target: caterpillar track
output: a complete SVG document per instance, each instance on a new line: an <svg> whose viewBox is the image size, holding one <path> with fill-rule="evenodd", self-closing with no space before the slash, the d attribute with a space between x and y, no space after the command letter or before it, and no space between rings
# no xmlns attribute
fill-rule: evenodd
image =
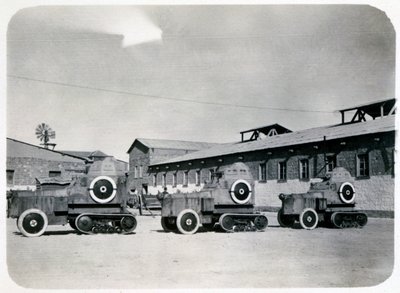
<svg viewBox="0 0 400 293"><path fill-rule="evenodd" d="M84 234L96 234L100 233L107 234L117 233L122 234L126 234L130 233L134 231L137 225L137 221L133 214L128 213L122 214L105 214L89 213L81 214L75 218L70 218L70 223L71 227Z"/></svg>
<svg viewBox="0 0 400 293"><path fill-rule="evenodd" d="M227 232L244 232L261 231L265 229L268 225L268 220L266 216L259 214L242 214L226 213L221 216L219 220L219 224L222 229Z"/></svg>
<svg viewBox="0 0 400 293"><path fill-rule="evenodd" d="M336 212L331 215L330 220L332 224L335 228L361 228L367 224L368 218L366 214L361 212Z"/></svg>

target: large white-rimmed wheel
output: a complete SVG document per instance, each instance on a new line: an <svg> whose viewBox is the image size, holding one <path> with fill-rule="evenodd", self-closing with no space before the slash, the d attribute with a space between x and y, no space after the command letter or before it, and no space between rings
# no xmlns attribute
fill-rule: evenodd
<svg viewBox="0 0 400 293"><path fill-rule="evenodd" d="M300 215L299 219L300 221L300 225L305 229L310 230L315 229L318 223L318 215L316 211L314 209L310 208L305 208Z"/></svg>
<svg viewBox="0 0 400 293"><path fill-rule="evenodd" d="M248 202L251 198L252 190L251 186L246 180L240 179L235 181L232 185L230 189L230 194L233 201L238 204L244 204Z"/></svg>
<svg viewBox="0 0 400 293"><path fill-rule="evenodd" d="M91 183L89 189L89 193L91 197L95 202L102 203L107 203L112 201L116 195L116 193L117 189L116 184L113 179L107 176L97 176Z"/></svg>
<svg viewBox="0 0 400 293"><path fill-rule="evenodd" d="M48 219L45 213L38 209L28 209L21 214L17 220L17 224L18 228L23 235L27 237L36 237L42 235L45 231L48 225Z"/></svg>
<svg viewBox="0 0 400 293"><path fill-rule="evenodd" d="M200 222L199 216L198 215L194 210L190 209L185 209L180 212L177 218L177 220L176 224L178 229L180 233L185 234L192 234L196 233L199 228Z"/></svg>
<svg viewBox="0 0 400 293"><path fill-rule="evenodd" d="M350 183L348 182L346 182L342 184L339 189L339 196L342 202L349 204L353 203L355 199L355 190L354 186Z"/></svg>

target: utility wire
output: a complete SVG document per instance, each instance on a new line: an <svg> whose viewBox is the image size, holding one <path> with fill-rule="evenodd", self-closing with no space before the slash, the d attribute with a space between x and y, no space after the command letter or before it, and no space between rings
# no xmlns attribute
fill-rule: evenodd
<svg viewBox="0 0 400 293"><path fill-rule="evenodd" d="M336 113L333 111L311 110L296 109L284 108L271 107L261 106L255 106L235 104L223 103L216 102L198 101L194 100L177 98L161 96L146 94L136 93L124 91L108 89L88 86L52 81L32 78L15 75L7 75L8 77L16 79L25 80L43 83L56 85L60 86L78 88L91 90L105 92L127 95L143 97L160 99L191 103L211 105L224 106L241 108L256 109L261 109L281 111L300 112L328 113Z"/></svg>

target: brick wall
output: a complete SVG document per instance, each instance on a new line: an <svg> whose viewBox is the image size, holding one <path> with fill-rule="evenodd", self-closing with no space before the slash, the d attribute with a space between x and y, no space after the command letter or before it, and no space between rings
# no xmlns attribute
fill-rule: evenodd
<svg viewBox="0 0 400 293"><path fill-rule="evenodd" d="M28 187L33 188L36 186L35 178L45 177L49 177L49 171L57 171L61 172L61 176L65 178L71 178L73 174L79 173L83 173L85 170L85 166L84 162L73 162L53 161L35 158L27 157L7 157L7 170L14 170L14 176L12 185L7 185L8 188Z"/></svg>
<svg viewBox="0 0 400 293"><path fill-rule="evenodd" d="M357 202L360 209L394 211L394 133L376 135L366 135L361 137L336 140L318 144L296 145L279 149L265 150L241 154L229 155L222 158L207 158L200 161L193 161L190 166L187 161L179 164L171 164L167 169L163 166L149 171L149 175L157 174L157 187L151 189L155 192L162 189L161 182L162 174L167 173L167 189L172 192L178 189L183 192L187 190L192 191L198 189L194 185L195 170L201 170L201 183L208 179L209 168L217 168L221 165L229 165L240 160L247 164L255 181L256 205L261 206L280 206L278 195L282 193L301 193L307 191L311 182L321 180L318 178L326 175L325 155L336 155L336 165L346 168L355 180L355 186L358 197ZM358 177L357 166L357 158L358 154L367 154L369 160L368 164L369 172L369 177ZM178 185L182 183L183 173L189 169L189 184L192 188L175 188L171 187L172 179L172 173L177 173ZM309 163L309 179L300 179L299 160L307 159ZM287 181L278 182L278 164L281 160L287 163ZM267 175L266 182L259 182L259 164L266 164Z"/></svg>
<svg viewBox="0 0 400 293"><path fill-rule="evenodd" d="M129 168L128 185L130 189L134 188L140 191L143 184L147 184L149 187L149 192L153 192L157 193L157 189L162 191L162 187L161 185L156 189L152 188L153 182L152 173L148 171L148 166L152 163L157 162L161 162L173 158L184 155L188 153L194 151L189 150L173 149L158 149L148 148L139 143L137 143L132 149L129 154ZM141 165L143 169L143 174L140 178L138 174L135 179L135 167L137 167L137 174ZM157 175L157 181L160 185L162 181L162 176L159 172ZM189 173L190 180L194 181L195 171ZM180 182L182 182L183 174L182 172L178 174ZM170 185L172 184L172 174L167 179Z"/></svg>

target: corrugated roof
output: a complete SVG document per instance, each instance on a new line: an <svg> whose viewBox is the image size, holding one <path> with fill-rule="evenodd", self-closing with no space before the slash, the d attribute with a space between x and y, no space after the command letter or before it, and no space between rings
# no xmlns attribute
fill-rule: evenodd
<svg viewBox="0 0 400 293"><path fill-rule="evenodd" d="M295 145L310 143L323 141L325 136L326 140L331 140L368 134L395 131L395 115L384 118L357 123L349 124L342 124L315 128L269 137L263 140L253 141L245 143L240 143L226 144L195 152L168 160L154 165L159 165L179 162L220 156L254 151L281 147Z"/></svg>
<svg viewBox="0 0 400 293"><path fill-rule="evenodd" d="M137 138L131 146L128 151L128 153L131 151L134 145L137 141L141 143L147 147L147 148L164 149L190 150L199 150L208 148L221 144L215 143L189 141L173 140L155 139Z"/></svg>

